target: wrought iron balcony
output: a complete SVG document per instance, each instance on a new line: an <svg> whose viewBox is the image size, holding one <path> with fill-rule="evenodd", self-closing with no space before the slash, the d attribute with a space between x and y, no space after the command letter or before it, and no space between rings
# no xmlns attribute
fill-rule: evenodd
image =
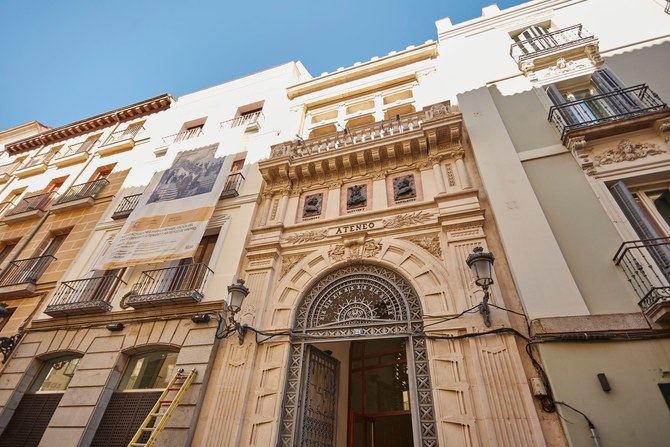
<svg viewBox="0 0 670 447"><path fill-rule="evenodd" d="M129 216L139 202L139 200L143 193L138 193L140 194L136 194L123 197L113 214L111 216L113 220L123 219Z"/></svg>
<svg viewBox="0 0 670 447"><path fill-rule="evenodd" d="M113 132L107 138L101 145L98 150L97 153L104 156L131 149L135 146L136 136L145 130L143 126L139 125L130 125L125 129Z"/></svg>
<svg viewBox="0 0 670 447"><path fill-rule="evenodd" d="M155 307L173 304L186 304L200 302L204 295L204 286L212 272L206 264L194 263L173 267L144 271L134 287L133 292L125 301L126 305L135 308Z"/></svg>
<svg viewBox="0 0 670 447"><path fill-rule="evenodd" d="M240 189L245 179L241 172L235 172L237 173L230 174L227 179L220 197L222 199L235 197L239 196Z"/></svg>
<svg viewBox="0 0 670 447"><path fill-rule="evenodd" d="M47 152L49 153L39 154L27 160L13 172L18 178L22 178L38 174L44 172L47 168L50 161L54 155L52 152Z"/></svg>
<svg viewBox="0 0 670 447"><path fill-rule="evenodd" d="M92 206L95 198L98 194L110 182L106 179L103 178L89 182L72 186L61 196L54 203L51 209L54 211L86 206Z"/></svg>
<svg viewBox="0 0 670 447"><path fill-rule="evenodd" d="M119 272L115 275L106 275L83 279L62 282L56 291L51 301L45 310L45 314L55 317L87 314L100 313L104 313L111 310L111 306L110 301L118 287L123 281Z"/></svg>
<svg viewBox="0 0 670 447"><path fill-rule="evenodd" d="M68 146L67 150L58 153L57 159L65 158L80 154L88 154L95 144L97 140L91 138L79 143L70 145Z"/></svg>
<svg viewBox="0 0 670 447"><path fill-rule="evenodd" d="M246 126L250 130L257 130L263 122L264 118L263 112L259 110L255 112L241 115L229 120L220 123L221 128L233 128L242 126Z"/></svg>
<svg viewBox="0 0 670 447"><path fill-rule="evenodd" d="M550 108L548 119L556 126L561 133L562 140L566 142L568 137L575 132L602 126L607 124L649 116L657 112L669 111L667 104L662 101L657 94L650 89L644 84L639 85L564 103L559 105L555 105Z"/></svg>
<svg viewBox="0 0 670 447"><path fill-rule="evenodd" d="M164 144L169 144L187 140L189 139L196 138L202 135L202 127L196 127L198 128L188 129L183 131L176 134L170 135L163 138Z"/></svg>
<svg viewBox="0 0 670 447"><path fill-rule="evenodd" d="M560 52L578 46L590 43L594 43L597 39L590 33L583 28L581 24L558 30L529 39L513 43L510 48L510 56L518 63L531 59L537 58Z"/></svg>
<svg viewBox="0 0 670 447"><path fill-rule="evenodd" d="M5 164L0 166L0 183L4 183L8 181L12 174L14 170L18 167L19 163L17 162L13 162L11 163Z"/></svg>
<svg viewBox="0 0 670 447"><path fill-rule="evenodd" d="M638 304L646 314L653 314L654 321L661 321L670 322L670 237L658 238L625 242L620 246L613 259L615 265L621 267L627 277L629 282L640 299Z"/></svg>
<svg viewBox="0 0 670 447"><path fill-rule="evenodd" d="M12 221L25 219L33 217L41 217L51 203L58 197L57 193L53 191L30 195L22 198L17 205L7 211L3 216L3 220L8 221Z"/></svg>
<svg viewBox="0 0 670 447"><path fill-rule="evenodd" d="M29 296L34 293L36 284L39 279L52 261L56 259L54 256L50 255L36 257L18 260L14 260L7 265L0 276L0 298L8 298Z"/></svg>

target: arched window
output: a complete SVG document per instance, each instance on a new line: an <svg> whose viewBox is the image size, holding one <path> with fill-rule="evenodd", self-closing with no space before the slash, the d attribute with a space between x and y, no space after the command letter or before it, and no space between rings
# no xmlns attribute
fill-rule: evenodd
<svg viewBox="0 0 670 447"><path fill-rule="evenodd" d="M176 372L176 363L178 352L165 349L146 351L130 356L116 391L112 395L101 420L91 445L93 447L127 446L134 435Z"/></svg>
<svg viewBox="0 0 670 447"><path fill-rule="evenodd" d="M63 395L74 375L80 359L78 355L70 354L46 360L28 390L24 395L16 409L7 427L0 437L0 446L25 447L38 446L43 435Z"/></svg>

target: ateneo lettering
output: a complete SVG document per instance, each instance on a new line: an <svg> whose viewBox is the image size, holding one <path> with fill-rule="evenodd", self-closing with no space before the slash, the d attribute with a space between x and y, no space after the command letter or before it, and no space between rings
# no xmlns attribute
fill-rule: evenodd
<svg viewBox="0 0 670 447"><path fill-rule="evenodd" d="M363 223L341 226L337 227L337 229L335 233L336 235L349 233L367 230L374 229L375 227L375 222L367 222Z"/></svg>

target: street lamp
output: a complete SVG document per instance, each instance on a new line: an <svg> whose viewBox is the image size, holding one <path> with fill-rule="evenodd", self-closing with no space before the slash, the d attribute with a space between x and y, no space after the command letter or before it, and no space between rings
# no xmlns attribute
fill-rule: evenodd
<svg viewBox="0 0 670 447"><path fill-rule="evenodd" d="M492 274L492 267L494 260L494 256L489 252L485 252L481 246L474 248L472 253L466 258L466 264L470 269L474 281L484 292L483 302L479 304L479 311L482 316L487 327L491 327L490 312L488 304L489 296L489 288L494 282Z"/></svg>
<svg viewBox="0 0 670 447"><path fill-rule="evenodd" d="M245 285L245 281L241 279L237 279L237 281L229 286L228 287L228 301L226 307L226 311L228 314L228 318L233 326L238 335L238 340L240 345L244 344L244 339L247 329L246 325L242 325L235 320L235 315L240 311L242 303L250 291Z"/></svg>

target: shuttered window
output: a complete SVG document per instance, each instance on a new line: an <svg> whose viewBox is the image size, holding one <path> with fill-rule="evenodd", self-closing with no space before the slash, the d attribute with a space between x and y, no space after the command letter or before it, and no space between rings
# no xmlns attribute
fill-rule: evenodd
<svg viewBox="0 0 670 447"><path fill-rule="evenodd" d="M118 391L113 393L90 447L126 447L160 396L161 391L151 392L122 392ZM146 439L139 441L146 442Z"/></svg>

